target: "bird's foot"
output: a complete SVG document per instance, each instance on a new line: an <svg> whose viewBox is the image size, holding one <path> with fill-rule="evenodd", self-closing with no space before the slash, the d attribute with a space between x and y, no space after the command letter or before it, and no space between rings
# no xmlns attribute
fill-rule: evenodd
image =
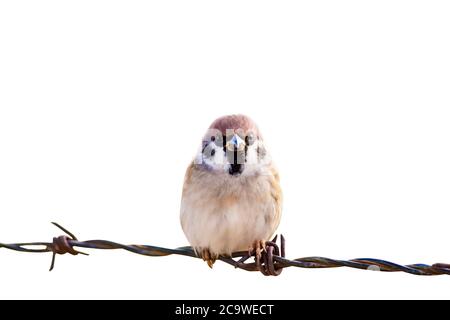
<svg viewBox="0 0 450 320"><path fill-rule="evenodd" d="M255 261L254 265L258 271L262 273L267 276L271 275L275 276L280 275L283 267L277 266L277 262L274 261L274 256L285 257L285 239L281 234L281 245L279 248L277 244L276 245L277 237L276 235L272 241L267 241L261 240L255 241L249 249L248 254L243 256L240 260L236 262L236 267L243 267L246 260L248 260L251 256L255 256ZM248 267L244 269L250 270ZM246 266L250 267L250 264Z"/></svg>
<svg viewBox="0 0 450 320"><path fill-rule="evenodd" d="M263 240L257 240L253 242L252 246L249 247L248 251L248 255L250 256L254 255L256 260L257 265L259 260L260 261L262 257L262 253L265 252L266 252L266 245L267 241Z"/></svg>
<svg viewBox="0 0 450 320"><path fill-rule="evenodd" d="M212 268L213 266L213 265L218 257L217 255L213 254L208 250L210 249L203 248L200 253L203 260L204 261L206 261L209 267Z"/></svg>

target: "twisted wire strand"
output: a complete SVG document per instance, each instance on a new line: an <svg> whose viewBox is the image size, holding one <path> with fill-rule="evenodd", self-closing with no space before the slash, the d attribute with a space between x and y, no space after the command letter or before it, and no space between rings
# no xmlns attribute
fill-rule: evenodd
<svg viewBox="0 0 450 320"><path fill-rule="evenodd" d="M401 265L391 262L379 259L367 258L363 258L348 260L339 260L322 257L307 257L290 260L285 257L284 239L281 235L281 251L276 242L276 237L273 241L269 241L261 260L257 259L253 262L245 263L252 255L247 252L234 252L231 257L219 256L219 260L240 269L248 271L259 271L266 275L279 275L283 269L288 267L309 268L313 269L322 268L333 268L344 267L385 272L402 272L414 275L425 276L446 275L450 275L450 264L438 263L432 265L422 264ZM191 247L186 246L173 249L148 245L127 245L105 240L96 240L80 241L70 232L56 223L52 223L67 234L53 238L53 242L36 242L5 244L0 243L0 248L21 252L32 253L44 253L49 252L53 253L50 271L54 268L56 255L61 255L67 253L74 255L82 254L87 255L86 253L76 250L75 248L110 250L122 249L136 254L154 257L161 257L171 255L181 255L195 258L199 258Z"/></svg>

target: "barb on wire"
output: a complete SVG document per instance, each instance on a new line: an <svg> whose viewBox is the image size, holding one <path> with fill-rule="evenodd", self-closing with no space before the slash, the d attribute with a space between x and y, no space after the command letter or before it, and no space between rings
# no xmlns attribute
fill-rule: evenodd
<svg viewBox="0 0 450 320"><path fill-rule="evenodd" d="M53 222L51 223L60 229L68 235L64 235L57 237L53 238L52 248L53 255L52 253L52 258L51 265L49 271L52 271L54 267L56 254L61 254L69 253L73 255L83 254L84 256L89 254L79 251L75 250L69 242L70 240L74 241L78 240L72 233L57 223Z"/></svg>
<svg viewBox="0 0 450 320"><path fill-rule="evenodd" d="M277 236L271 241L266 241L266 246L260 256L246 252L234 252L231 257L219 256L220 260L237 268L249 271L259 271L267 276L271 275L276 276L280 274L283 269L288 267L311 268L330 268L345 267L386 272L403 272L415 275L425 276L440 275L450 275L450 264L438 263L431 265L422 264L400 265L385 260L366 258L347 260L338 260L321 257L307 257L290 260L285 257L285 239L281 234L280 239L280 248L277 244ZM69 231L53 221L53 224L63 231L66 235L54 237L52 242L35 242L6 244L0 243L0 248L22 252L35 253L52 252L50 271L54 268L56 254L61 255L67 253L74 255L82 254L89 255L73 248L101 249L105 250L122 249L137 254L155 257L174 255L181 255L195 258L199 258L192 248L187 246L173 249L147 245L127 245L105 240L96 240L80 241ZM254 255L254 262L245 262Z"/></svg>

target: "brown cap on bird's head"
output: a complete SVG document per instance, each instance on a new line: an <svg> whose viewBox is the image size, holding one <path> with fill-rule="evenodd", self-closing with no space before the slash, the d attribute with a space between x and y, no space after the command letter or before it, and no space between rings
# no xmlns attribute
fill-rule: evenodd
<svg viewBox="0 0 450 320"><path fill-rule="evenodd" d="M229 115L221 117L217 119L210 125L210 129L219 130L225 136L230 130L236 132L242 130L244 134L251 132L257 136L260 140L262 138L259 130L257 126L252 119L244 115L239 114L237 115Z"/></svg>

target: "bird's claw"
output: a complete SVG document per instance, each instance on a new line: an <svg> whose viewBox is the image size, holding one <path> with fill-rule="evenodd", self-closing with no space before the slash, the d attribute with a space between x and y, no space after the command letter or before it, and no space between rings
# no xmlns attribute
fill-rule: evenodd
<svg viewBox="0 0 450 320"><path fill-rule="evenodd" d="M264 240L256 240L249 249L248 252L249 256L251 256L256 255L254 256L258 259L261 259L262 255L262 252L266 252L266 243L268 243Z"/></svg>
<svg viewBox="0 0 450 320"><path fill-rule="evenodd" d="M218 257L214 255L207 249L203 249L201 252L201 258L207 263L210 268L213 268L213 264L214 264L217 258Z"/></svg>
<svg viewBox="0 0 450 320"><path fill-rule="evenodd" d="M242 265L246 261L252 256L256 257L255 258L255 265L256 269L262 273L267 276L273 275L274 276L281 274L282 268L277 267L276 263L274 260L274 256L285 257L285 239L281 234L280 239L280 247L276 244L277 236L276 236L270 241L259 240L254 242L252 246L249 249L247 255L242 256L242 258L236 262L236 267Z"/></svg>

